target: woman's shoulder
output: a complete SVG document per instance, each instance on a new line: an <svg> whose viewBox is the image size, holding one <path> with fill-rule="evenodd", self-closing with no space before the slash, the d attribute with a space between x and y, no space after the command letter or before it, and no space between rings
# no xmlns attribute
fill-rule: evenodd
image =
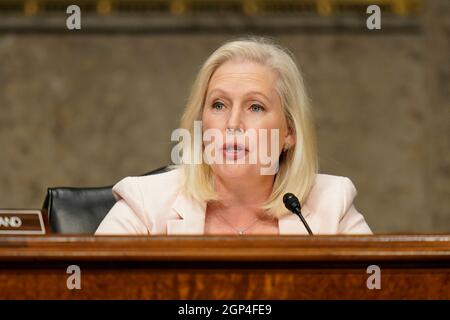
<svg viewBox="0 0 450 320"><path fill-rule="evenodd" d="M164 195L170 195L178 190L180 175L180 168L172 168L167 171L162 173L152 174L144 176L133 176L125 177L114 185L112 189L113 194L116 200L125 199L125 200L138 199L144 200L144 198L154 197L158 198Z"/></svg>
<svg viewBox="0 0 450 320"><path fill-rule="evenodd" d="M361 213L357 211L353 203L357 193L356 189L352 181L346 177L323 174L317 174L314 185L309 194L306 204L309 210L314 213L315 219L319 221L320 227L320 233L325 234L372 234L371 230Z"/></svg>
<svg viewBox="0 0 450 320"><path fill-rule="evenodd" d="M165 233L165 226L161 217L170 218L170 211L167 215L168 209L176 196L176 191L179 185L179 170L175 169L167 172L154 174L146 176L131 176L124 178L113 186L112 192L117 202L107 215L97 230L96 234L130 234Z"/></svg>

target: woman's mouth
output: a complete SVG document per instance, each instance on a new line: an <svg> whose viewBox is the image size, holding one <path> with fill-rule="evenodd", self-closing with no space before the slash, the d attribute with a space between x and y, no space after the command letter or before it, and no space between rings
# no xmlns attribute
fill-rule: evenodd
<svg viewBox="0 0 450 320"><path fill-rule="evenodd" d="M248 152L248 150L244 145L236 143L230 143L226 144L223 144L223 147L222 147L224 158L229 159L237 160L245 156Z"/></svg>

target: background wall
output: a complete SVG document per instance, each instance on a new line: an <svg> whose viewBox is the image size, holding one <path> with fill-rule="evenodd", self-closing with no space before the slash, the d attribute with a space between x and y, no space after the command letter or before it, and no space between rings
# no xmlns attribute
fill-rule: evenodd
<svg viewBox="0 0 450 320"><path fill-rule="evenodd" d="M40 208L48 186L92 186L113 184L124 176L141 174L170 162L170 133L176 128L195 75L204 59L224 41L246 34L268 35L295 53L313 102L319 140L321 172L351 177L359 192L355 203L375 232L450 232L450 157L449 153L450 43L450 1L440 0L425 3L416 19L417 26L370 32L361 27L357 31L338 27L258 30L240 28L211 31L134 32L44 32L30 28L25 32L14 24L0 26L0 208Z"/></svg>

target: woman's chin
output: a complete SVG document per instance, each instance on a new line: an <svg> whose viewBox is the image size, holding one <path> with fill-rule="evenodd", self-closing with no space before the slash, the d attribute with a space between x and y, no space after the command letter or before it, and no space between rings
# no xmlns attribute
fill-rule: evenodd
<svg viewBox="0 0 450 320"><path fill-rule="evenodd" d="M213 169L214 174L222 178L239 178L250 177L258 175L259 171L258 166L254 165L246 164L217 164L212 166L212 171Z"/></svg>

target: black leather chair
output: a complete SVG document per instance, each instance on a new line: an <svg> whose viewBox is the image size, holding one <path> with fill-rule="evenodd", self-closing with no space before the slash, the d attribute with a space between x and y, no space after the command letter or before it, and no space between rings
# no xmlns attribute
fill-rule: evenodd
<svg viewBox="0 0 450 320"><path fill-rule="evenodd" d="M112 208L116 201L112 193L112 186L106 186L104 187L83 188L67 187L48 188L46 197L43 205L43 209L47 210L50 227L53 233L66 234L93 234L111 208ZM170 166L165 166L149 172L143 175L152 175L170 171Z"/></svg>

